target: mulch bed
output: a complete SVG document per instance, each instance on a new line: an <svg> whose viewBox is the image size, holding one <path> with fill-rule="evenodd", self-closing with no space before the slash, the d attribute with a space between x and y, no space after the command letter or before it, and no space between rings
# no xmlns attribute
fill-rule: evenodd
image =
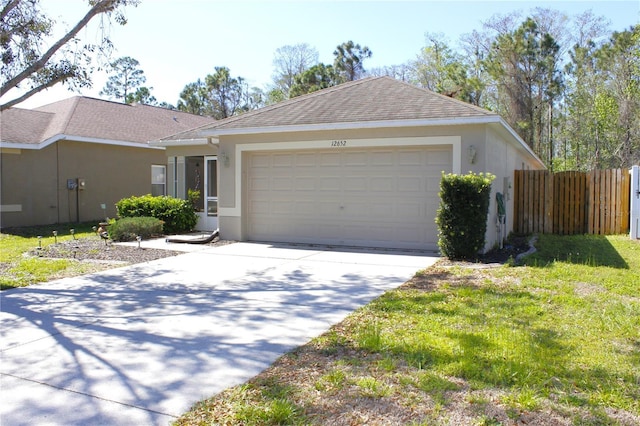
<svg viewBox="0 0 640 426"><path fill-rule="evenodd" d="M80 261L93 261L109 263L135 264L183 254L183 251L178 251L161 249L143 248L114 244L110 241L107 242L99 237L88 237L63 241L43 247L42 250L34 249L29 252L29 255L50 258L55 258L76 259ZM214 246L228 244L232 242L225 240L220 240L217 238L206 246Z"/></svg>

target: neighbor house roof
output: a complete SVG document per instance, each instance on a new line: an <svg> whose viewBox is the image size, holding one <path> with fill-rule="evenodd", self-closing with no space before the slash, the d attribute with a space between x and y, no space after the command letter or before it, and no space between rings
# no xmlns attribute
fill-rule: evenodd
<svg viewBox="0 0 640 426"><path fill-rule="evenodd" d="M11 108L2 112L0 140L4 146L28 149L39 149L61 139L92 142L131 145L146 147L148 141L155 140L200 126L214 122L212 118L141 104L126 104L85 97L77 96L33 109Z"/></svg>
<svg viewBox="0 0 640 426"><path fill-rule="evenodd" d="M413 122L418 126L428 119L432 125L438 122L445 124L452 120L472 122L485 122L499 119L498 115L487 110L387 77L371 77L343 84L298 97L263 108L226 119L166 138L165 141L194 140L200 138L225 134L299 130L372 126L409 125Z"/></svg>

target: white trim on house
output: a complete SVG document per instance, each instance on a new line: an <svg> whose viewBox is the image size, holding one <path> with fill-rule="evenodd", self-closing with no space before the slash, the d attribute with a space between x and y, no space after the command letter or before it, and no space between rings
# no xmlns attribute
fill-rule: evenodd
<svg viewBox="0 0 640 426"><path fill-rule="evenodd" d="M496 115L490 116L437 119L392 120L353 122L326 123L314 124L270 126L247 128L242 128L220 129L216 128L210 129L203 129L198 133L204 137L214 137L234 135L296 132L359 129L392 128L410 127L441 126L479 124L501 123L500 117Z"/></svg>
<svg viewBox="0 0 640 426"><path fill-rule="evenodd" d="M217 139L215 143L211 139L203 138L196 138L194 139L186 139L164 140L159 140L149 141L148 144L149 146L158 147L169 147L184 146L186 145L190 146L194 146L217 145Z"/></svg>
<svg viewBox="0 0 640 426"><path fill-rule="evenodd" d="M235 184L234 207L218 208L218 215L229 217L242 217L242 154L247 151L307 150L314 149L332 149L332 140L317 140L315 141L283 142L269 143L258 143L236 144L234 158L235 170ZM457 174L461 173L462 145L460 136L437 136L435 137L414 137L369 139L348 139L348 148L388 147L391 140L394 147L411 146L452 145L452 172Z"/></svg>
<svg viewBox="0 0 640 426"><path fill-rule="evenodd" d="M58 134L42 142L33 144L25 143L18 143L3 141L1 143L2 148L8 148L32 150L39 150L59 141L63 140L75 142L91 143L120 146L152 149L161 150L165 148L158 146L152 146L147 143L138 143L134 142L105 139Z"/></svg>

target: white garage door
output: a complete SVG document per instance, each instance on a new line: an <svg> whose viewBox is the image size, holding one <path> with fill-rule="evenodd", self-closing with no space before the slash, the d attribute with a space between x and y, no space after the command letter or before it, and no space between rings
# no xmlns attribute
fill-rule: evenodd
<svg viewBox="0 0 640 426"><path fill-rule="evenodd" d="M437 249L437 228L434 221L439 203L439 184L442 171L451 172L452 156L451 146L431 147L379 148L327 151L274 151L249 153L247 164L247 183L245 196L247 236L249 240L259 241L308 243L353 246L422 249Z"/></svg>

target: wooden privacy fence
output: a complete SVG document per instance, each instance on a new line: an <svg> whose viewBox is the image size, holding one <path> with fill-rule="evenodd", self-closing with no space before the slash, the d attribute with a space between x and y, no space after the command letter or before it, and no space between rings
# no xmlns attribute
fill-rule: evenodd
<svg viewBox="0 0 640 426"><path fill-rule="evenodd" d="M619 234L629 232L630 174L628 170L617 169L586 172L566 172L554 173L543 170L516 170L514 180L514 232L524 234L535 233L558 234Z"/></svg>

